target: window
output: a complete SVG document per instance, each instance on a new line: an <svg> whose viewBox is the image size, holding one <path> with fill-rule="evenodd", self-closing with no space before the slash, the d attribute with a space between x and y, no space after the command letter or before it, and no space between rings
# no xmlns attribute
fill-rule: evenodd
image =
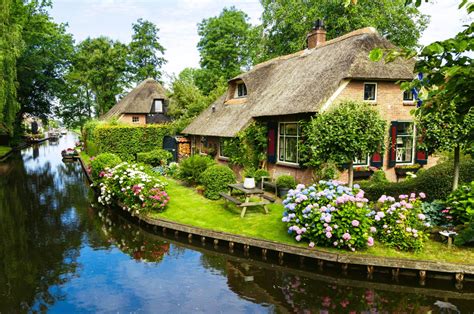
<svg viewBox="0 0 474 314"><path fill-rule="evenodd" d="M163 100L161 99L155 99L153 102L151 110L151 113L162 113L163 111Z"/></svg>
<svg viewBox="0 0 474 314"><path fill-rule="evenodd" d="M396 151L396 163L411 163L413 162L415 143L415 128L413 122L398 122L397 125Z"/></svg>
<svg viewBox="0 0 474 314"><path fill-rule="evenodd" d="M247 90L246 86L242 81L241 83L237 83L237 96L240 97L245 97L247 94Z"/></svg>
<svg viewBox="0 0 474 314"><path fill-rule="evenodd" d="M369 155L365 155L364 157L357 158L357 157L354 159L353 164L354 167L367 166L369 165Z"/></svg>
<svg viewBox="0 0 474 314"><path fill-rule="evenodd" d="M137 116L132 116L132 123L139 123L139 117Z"/></svg>
<svg viewBox="0 0 474 314"><path fill-rule="evenodd" d="M279 152L279 161L293 163L298 163L298 142L300 134L300 131L297 123L293 122L289 123L279 123L279 144L278 148Z"/></svg>
<svg viewBox="0 0 474 314"><path fill-rule="evenodd" d="M377 84L375 83L364 83L364 100L369 101L374 101L376 100L376 96Z"/></svg>
<svg viewBox="0 0 474 314"><path fill-rule="evenodd" d="M413 92L411 91L404 91L403 96L403 101L406 102L413 102L414 98Z"/></svg>

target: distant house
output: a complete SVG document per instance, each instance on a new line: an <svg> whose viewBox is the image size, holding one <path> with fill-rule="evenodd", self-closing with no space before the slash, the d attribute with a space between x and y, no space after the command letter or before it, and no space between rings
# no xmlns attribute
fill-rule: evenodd
<svg viewBox="0 0 474 314"><path fill-rule="evenodd" d="M391 63L371 62L368 57L370 51L375 48L390 48L394 47L390 42L381 36L372 28L360 29L326 42L325 36L326 32L321 24L316 24L307 37L307 49L258 64L249 71L230 80L227 93L217 100L197 117L183 132L191 136L193 153L199 153L211 147L218 151L217 158L223 162L227 161L222 149L224 139L233 137L255 120L266 124L268 133L267 167L272 175L290 174L296 177L299 182L307 183L311 181L312 170L299 167L299 142L303 138L297 122L304 120L308 120L319 112L325 111L343 100L365 101L373 105L389 123L389 144L383 157L377 153L372 156L364 156L355 162L355 167L370 166L384 169L389 179L396 180L394 167L398 165L428 164L428 157L425 152L417 149L417 132L410 113L414 106L413 95L408 92L403 92L395 82L401 80L412 80L414 62L410 60L397 60ZM430 157L430 165L435 160ZM345 179L345 173L340 179Z"/></svg>
<svg viewBox="0 0 474 314"><path fill-rule="evenodd" d="M166 92L162 85L153 79L149 78L142 82L135 88L131 91L115 105L105 114L101 117L102 121L116 117L119 121L137 124L165 123L171 121L171 118L167 115L168 109L168 99L166 96Z"/></svg>

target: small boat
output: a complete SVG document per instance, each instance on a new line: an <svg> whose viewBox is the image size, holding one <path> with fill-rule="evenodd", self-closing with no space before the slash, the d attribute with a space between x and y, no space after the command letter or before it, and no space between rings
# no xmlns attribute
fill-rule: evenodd
<svg viewBox="0 0 474 314"><path fill-rule="evenodd" d="M67 130L66 129L62 129L61 131L61 135L66 135L67 134Z"/></svg>
<svg viewBox="0 0 474 314"><path fill-rule="evenodd" d="M67 148L69 149L64 150L61 152L62 158L68 160L66 159L72 160L78 158L79 154L78 153L75 149L71 148Z"/></svg>

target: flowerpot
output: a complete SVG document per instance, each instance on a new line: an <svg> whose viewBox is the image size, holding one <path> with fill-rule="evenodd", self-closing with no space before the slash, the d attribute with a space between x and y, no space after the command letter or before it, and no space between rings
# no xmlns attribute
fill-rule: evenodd
<svg viewBox="0 0 474 314"><path fill-rule="evenodd" d="M278 193L280 198L286 198L286 196L288 193L290 189L288 188L283 187L279 187L278 189Z"/></svg>
<svg viewBox="0 0 474 314"><path fill-rule="evenodd" d="M251 189L255 188L255 179L253 178L245 178L244 180L243 187L247 189Z"/></svg>

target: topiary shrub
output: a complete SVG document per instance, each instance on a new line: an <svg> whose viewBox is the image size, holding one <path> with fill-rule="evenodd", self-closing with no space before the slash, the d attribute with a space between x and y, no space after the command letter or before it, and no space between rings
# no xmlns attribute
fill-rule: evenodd
<svg viewBox="0 0 474 314"><path fill-rule="evenodd" d="M375 200L379 198L383 195L398 195L409 194L412 192L418 193L422 192L426 193L426 201L432 201L436 199L446 199L448 195L452 192L453 172L453 162L444 162L423 171L417 173L417 177L405 181L397 182L377 183L367 182L361 183L361 187L366 192L366 196L371 200ZM459 184L469 183L474 180L474 160L463 160L460 165L460 169Z"/></svg>
<svg viewBox="0 0 474 314"><path fill-rule="evenodd" d="M178 177L182 180L190 184L196 184L200 183L200 178L203 172L208 168L216 164L214 160L207 156L198 155L194 155L185 159L180 162Z"/></svg>
<svg viewBox="0 0 474 314"><path fill-rule="evenodd" d="M290 175L282 175L278 177L276 181L276 185L280 188L287 188L292 189L296 187L296 181L294 177Z"/></svg>
<svg viewBox="0 0 474 314"><path fill-rule="evenodd" d="M104 169L108 167L110 168L114 167L122 162L121 158L118 156L114 154L110 153L102 153L104 154L100 154L93 159L91 161L91 175L93 179L93 180L97 180L101 178L101 174L104 170Z"/></svg>
<svg viewBox="0 0 474 314"><path fill-rule="evenodd" d="M228 190L228 184L235 183L236 179L234 172L228 167L223 165L215 165L208 168L202 173L201 178L201 182L205 188L204 196L209 199L216 200L220 198L219 193Z"/></svg>
<svg viewBox="0 0 474 314"><path fill-rule="evenodd" d="M287 197L283 202L285 210L282 221L288 224L288 233L298 241L305 240L309 241L309 246L313 247L316 245L349 249L353 251L359 248L374 245L374 239L370 236L371 220L368 216L369 212L368 201L364 196L364 192L356 187L352 188L341 185L336 181L319 181L319 185L313 185L307 188L300 183L295 190L290 190Z"/></svg>
<svg viewBox="0 0 474 314"><path fill-rule="evenodd" d="M163 164L167 164L169 160L171 160L173 157L172 153L166 150L158 148L148 152L137 153L137 162L141 162L152 165L153 166L158 166Z"/></svg>

